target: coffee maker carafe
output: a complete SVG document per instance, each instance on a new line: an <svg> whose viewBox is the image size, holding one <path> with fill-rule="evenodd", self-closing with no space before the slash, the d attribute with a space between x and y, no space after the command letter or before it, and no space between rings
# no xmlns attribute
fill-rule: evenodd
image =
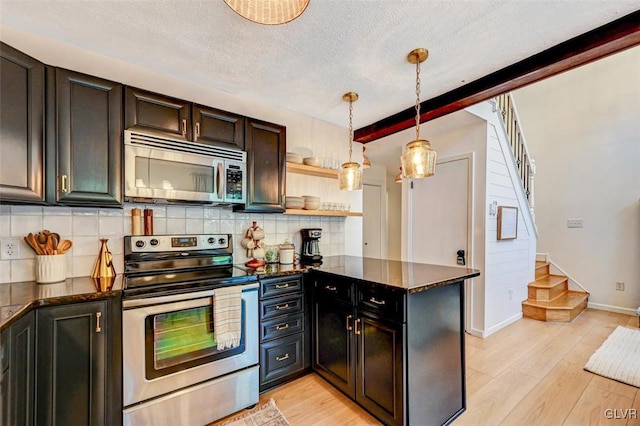
<svg viewBox="0 0 640 426"><path fill-rule="evenodd" d="M301 263L306 264L317 265L322 264L322 258L319 247L319 242L322 232L322 228L304 228L306 229L301 229L302 241Z"/></svg>

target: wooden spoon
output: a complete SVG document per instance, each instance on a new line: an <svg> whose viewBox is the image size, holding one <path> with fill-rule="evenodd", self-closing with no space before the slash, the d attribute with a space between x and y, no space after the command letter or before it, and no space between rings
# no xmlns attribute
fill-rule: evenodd
<svg viewBox="0 0 640 426"><path fill-rule="evenodd" d="M58 254L57 249L58 249L59 241L59 236L55 236L57 235L59 235L55 233L52 233L50 237L50 239L52 247L53 255Z"/></svg>
<svg viewBox="0 0 640 426"><path fill-rule="evenodd" d="M59 242L57 250L58 249L58 254L63 254L69 250L72 246L72 242L69 240L63 240Z"/></svg>
<svg viewBox="0 0 640 426"><path fill-rule="evenodd" d="M47 245L48 237L44 232L38 232L40 233L36 234L36 239L43 253L42 254L46 255L50 254L48 251Z"/></svg>
<svg viewBox="0 0 640 426"><path fill-rule="evenodd" d="M36 254L37 255L41 255L41 250L35 238L32 233L29 233L28 235L24 237L25 242L33 249Z"/></svg>

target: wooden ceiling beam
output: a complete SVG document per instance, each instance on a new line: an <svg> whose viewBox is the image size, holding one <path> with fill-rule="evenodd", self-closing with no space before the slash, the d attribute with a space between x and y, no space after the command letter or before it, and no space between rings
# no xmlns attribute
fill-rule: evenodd
<svg viewBox="0 0 640 426"><path fill-rule="evenodd" d="M546 50L439 96L421 102L421 122L426 122L535 82L594 61L640 44L640 9L619 19L561 43ZM354 134L354 141L367 143L415 126L415 106L356 130Z"/></svg>

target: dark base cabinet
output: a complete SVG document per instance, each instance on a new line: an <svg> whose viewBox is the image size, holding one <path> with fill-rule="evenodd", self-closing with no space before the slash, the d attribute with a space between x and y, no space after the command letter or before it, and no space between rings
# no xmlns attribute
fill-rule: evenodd
<svg viewBox="0 0 640 426"><path fill-rule="evenodd" d="M272 278L260 280L260 392L294 379L310 371L310 361L309 338L310 326L308 318L305 294L301 275L294 275L284 277Z"/></svg>
<svg viewBox="0 0 640 426"><path fill-rule="evenodd" d="M0 337L1 357L0 367L1 425L122 425L122 376L120 303L118 298L80 303L43 307L30 311L4 331Z"/></svg>
<svg viewBox="0 0 640 426"><path fill-rule="evenodd" d="M466 408L464 371L463 296L462 282L410 294L405 290L315 271L308 274L313 282L313 367L314 371L387 425L439 425L451 423Z"/></svg>

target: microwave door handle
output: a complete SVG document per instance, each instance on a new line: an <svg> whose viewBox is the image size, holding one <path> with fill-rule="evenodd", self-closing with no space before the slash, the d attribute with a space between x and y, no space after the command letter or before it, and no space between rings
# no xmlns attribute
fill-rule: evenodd
<svg viewBox="0 0 640 426"><path fill-rule="evenodd" d="M224 175L224 164L222 163L218 163L217 167L216 178L216 192L217 196L220 201L223 201L224 179L223 181Z"/></svg>

